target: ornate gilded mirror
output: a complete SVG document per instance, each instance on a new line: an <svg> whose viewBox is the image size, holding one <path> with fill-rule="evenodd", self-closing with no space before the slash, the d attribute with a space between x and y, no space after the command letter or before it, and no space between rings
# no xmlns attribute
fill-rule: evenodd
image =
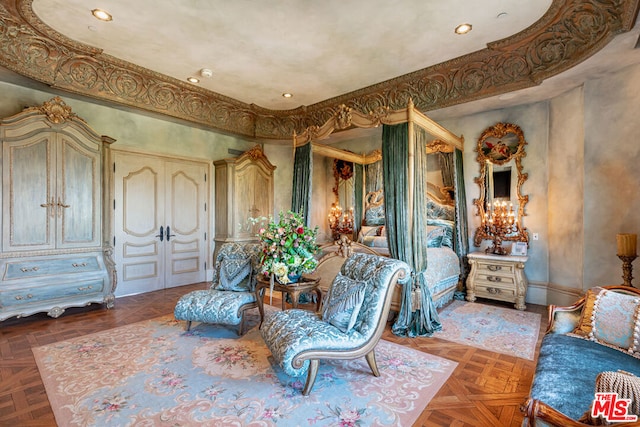
<svg viewBox="0 0 640 427"><path fill-rule="evenodd" d="M523 218L526 214L525 209L529 196L522 194L522 186L528 177L528 173L523 173L522 158L526 156L525 147L527 143L520 127L514 124L506 123L499 123L484 130L478 140L477 147L477 158L480 168L480 174L475 180L479 187L479 198L473 200L482 223L476 230L474 238L474 246L480 246L483 240L492 240L494 245L486 250L498 254L510 253L500 245L504 241L530 242L527 230L523 223Z"/></svg>

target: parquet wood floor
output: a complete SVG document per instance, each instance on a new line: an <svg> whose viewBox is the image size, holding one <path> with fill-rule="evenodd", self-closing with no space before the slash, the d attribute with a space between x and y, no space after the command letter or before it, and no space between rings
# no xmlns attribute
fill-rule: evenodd
<svg viewBox="0 0 640 427"><path fill-rule="evenodd" d="M55 426L55 420L32 353L31 348L113 328L171 313L179 297L191 290L204 288L206 284L196 284L117 299L115 309L108 310L97 304L86 307L69 309L58 319L49 318L46 314L39 314L20 319L12 318L0 323L0 426L28 427L33 426ZM530 387L535 366L535 362L469 347L435 338L410 339L393 336L389 326L383 335L384 339L456 361L458 365L455 371L420 416L415 426L440 426L472 427L520 426L523 419L518 407L524 402ZM528 311L539 312L542 316L538 347L543 333L546 328L546 307L528 305ZM278 307L281 301L274 299L273 304Z"/></svg>

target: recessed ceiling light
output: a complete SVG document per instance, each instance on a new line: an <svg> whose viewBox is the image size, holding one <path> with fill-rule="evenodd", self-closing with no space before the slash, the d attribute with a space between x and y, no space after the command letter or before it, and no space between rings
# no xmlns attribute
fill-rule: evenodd
<svg viewBox="0 0 640 427"><path fill-rule="evenodd" d="M111 14L101 9L94 9L90 12L94 15L93 16L102 21L110 21L113 19Z"/></svg>
<svg viewBox="0 0 640 427"><path fill-rule="evenodd" d="M465 34L471 31L472 29L472 25L467 23L465 23L457 26L454 31L455 33L460 35Z"/></svg>
<svg viewBox="0 0 640 427"><path fill-rule="evenodd" d="M187 80L188 82L193 83L199 83L200 80L198 78L192 77L188 77Z"/></svg>
<svg viewBox="0 0 640 427"><path fill-rule="evenodd" d="M290 93L284 93L281 95L285 98L291 98L294 96Z"/></svg>
<svg viewBox="0 0 640 427"><path fill-rule="evenodd" d="M211 78L213 74L212 70L210 69L204 68L200 70L200 75L203 77L207 78Z"/></svg>

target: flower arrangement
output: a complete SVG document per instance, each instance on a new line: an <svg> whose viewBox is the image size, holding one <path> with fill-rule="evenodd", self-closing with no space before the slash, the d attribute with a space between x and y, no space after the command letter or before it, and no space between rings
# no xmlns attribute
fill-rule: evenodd
<svg viewBox="0 0 640 427"><path fill-rule="evenodd" d="M278 223L271 218L265 228L260 229L258 235L261 245L261 272L268 276L273 274L276 280L284 285L296 280L304 273L313 272L317 266L317 262L313 255L318 252L319 248L316 242L318 227L312 229L304 225L304 221L302 215L289 211L285 214L280 212Z"/></svg>

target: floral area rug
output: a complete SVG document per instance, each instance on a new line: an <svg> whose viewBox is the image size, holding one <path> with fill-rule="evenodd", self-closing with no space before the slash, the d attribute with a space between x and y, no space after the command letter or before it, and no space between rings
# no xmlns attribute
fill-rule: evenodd
<svg viewBox="0 0 640 427"><path fill-rule="evenodd" d="M444 308L439 314L442 325L442 331L436 333L434 337L491 351L514 356L530 360L534 359L540 324L540 314L495 306L454 300L451 304Z"/></svg>
<svg viewBox="0 0 640 427"><path fill-rule="evenodd" d="M66 426L191 426L195 425L236 426L411 426L456 366L454 362L382 340L377 345L376 354L381 377L373 376L364 358L348 361L321 361L316 383L309 396L300 395L306 377L289 378L273 360L256 327L240 338L232 330L220 326L200 324L185 333L184 323L167 316L32 349L58 424Z"/></svg>

